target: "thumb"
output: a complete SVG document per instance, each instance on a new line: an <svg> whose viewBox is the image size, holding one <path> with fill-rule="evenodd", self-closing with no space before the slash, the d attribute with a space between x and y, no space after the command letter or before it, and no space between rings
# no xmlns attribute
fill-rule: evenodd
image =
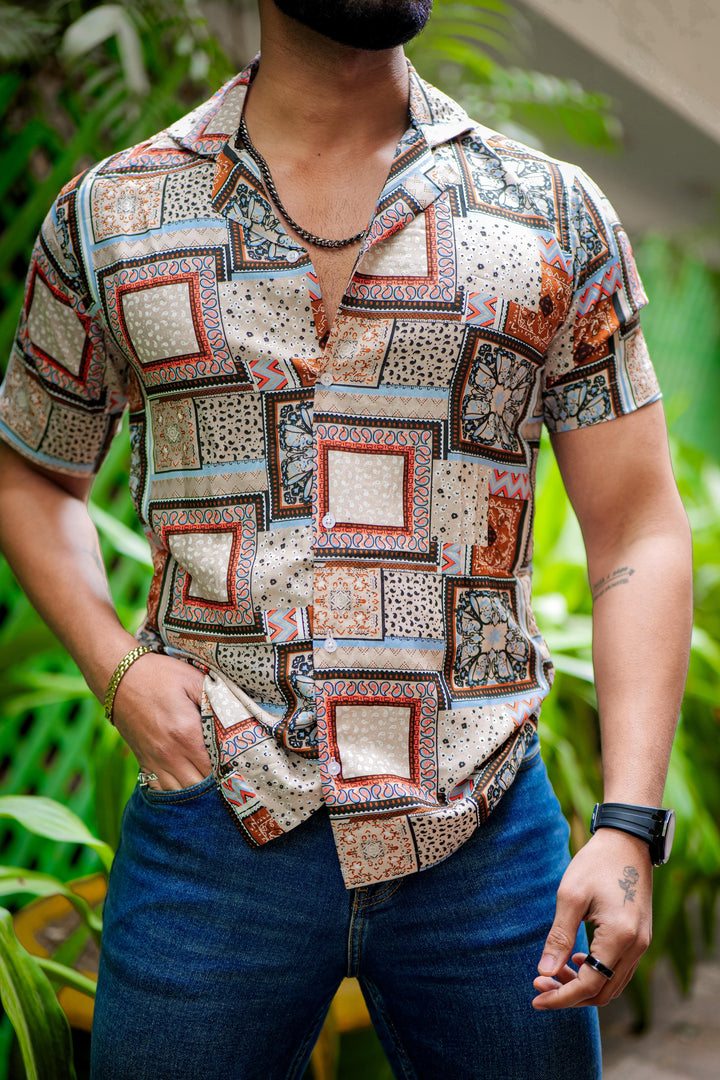
<svg viewBox="0 0 720 1080"><path fill-rule="evenodd" d="M585 898L569 895L562 891L562 885L557 898L555 918L545 942L542 956L538 965L538 971L541 975L556 976L567 962L575 948L576 936L585 911Z"/></svg>
<svg viewBox="0 0 720 1080"><path fill-rule="evenodd" d="M202 671L193 665L186 664L187 668L186 677L184 683L184 689L187 697L197 706L201 706L204 686L204 675Z"/></svg>

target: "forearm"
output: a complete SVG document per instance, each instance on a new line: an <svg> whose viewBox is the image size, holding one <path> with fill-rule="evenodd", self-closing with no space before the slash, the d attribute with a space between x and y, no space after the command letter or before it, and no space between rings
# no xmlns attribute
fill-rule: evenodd
<svg viewBox="0 0 720 1080"><path fill-rule="evenodd" d="M21 586L37 610L78 664L92 691L102 700L111 674L119 660L133 645L133 638L122 626L114 608L103 563L97 534L83 499L34 469L5 448L0 447L0 546Z"/></svg>
<svg viewBox="0 0 720 1080"><path fill-rule="evenodd" d="M691 547L686 518L678 501L665 524L616 543L609 543L598 552L589 551L589 571L594 600L593 621L593 657L602 735L604 800L654 806L661 805L669 757L687 672L692 616Z"/></svg>

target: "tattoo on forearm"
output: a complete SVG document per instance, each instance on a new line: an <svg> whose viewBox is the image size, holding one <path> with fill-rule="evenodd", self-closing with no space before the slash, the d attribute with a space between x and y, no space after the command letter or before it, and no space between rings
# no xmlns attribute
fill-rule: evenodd
<svg viewBox="0 0 720 1080"><path fill-rule="evenodd" d="M591 586L593 601L597 601L597 599L611 589L619 585L627 584L634 573L636 569L626 566L624 566L615 570L611 573L601 578Z"/></svg>
<svg viewBox="0 0 720 1080"><path fill-rule="evenodd" d="M633 866L624 866L624 879L618 879L618 883L625 894L623 905L628 901L634 902L636 894L639 877L639 871Z"/></svg>

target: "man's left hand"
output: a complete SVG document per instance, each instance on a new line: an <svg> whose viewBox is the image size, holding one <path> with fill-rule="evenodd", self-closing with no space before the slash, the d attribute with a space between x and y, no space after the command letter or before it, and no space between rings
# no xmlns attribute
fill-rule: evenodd
<svg viewBox="0 0 720 1080"><path fill-rule="evenodd" d="M601 828L571 861L558 889L555 919L548 935L534 986L539 992L532 1005L538 1010L605 1004L620 994L632 976L651 939L652 911L652 867L647 844L629 834L610 828ZM573 953L572 959L578 970L569 965L578 929L584 919L595 926L591 953L615 974L610 980L584 963L586 953Z"/></svg>

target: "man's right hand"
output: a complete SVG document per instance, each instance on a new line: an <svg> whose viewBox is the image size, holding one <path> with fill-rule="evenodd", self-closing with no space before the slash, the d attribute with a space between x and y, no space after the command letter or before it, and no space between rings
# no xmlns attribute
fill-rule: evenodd
<svg viewBox="0 0 720 1080"><path fill-rule="evenodd" d="M97 532L86 507L93 479L52 473L31 463L0 442L0 546L18 580L37 610L74 658L93 692L102 703L111 674L122 656L138 644L121 625L112 600L100 550ZM198 669L172 657L149 653L140 657L122 677L115 698L113 716L116 726L136 756L141 769L159 776L154 788L176 790L196 784L211 774L211 764L203 740L200 711L203 676Z"/></svg>
<svg viewBox="0 0 720 1080"><path fill-rule="evenodd" d="M155 790L176 790L193 786L211 774L212 767L202 734L200 711L203 676L198 669L181 660L149 652L133 663L121 680L115 698L112 718L116 727L135 755L142 771L156 774L158 779L148 785Z"/></svg>

